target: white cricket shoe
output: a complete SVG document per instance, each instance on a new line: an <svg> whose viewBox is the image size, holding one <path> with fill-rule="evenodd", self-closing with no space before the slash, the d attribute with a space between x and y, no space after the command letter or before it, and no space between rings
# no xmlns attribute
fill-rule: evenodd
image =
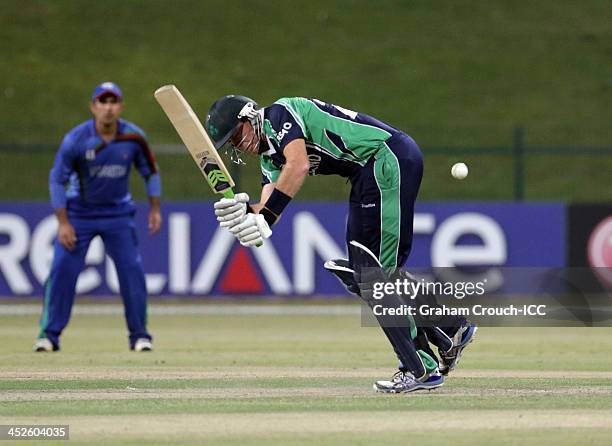
<svg viewBox="0 0 612 446"><path fill-rule="evenodd" d="M134 345L134 351L141 352L146 352L151 351L153 350L152 341L146 338L140 338L138 339L137 339Z"/></svg>
<svg viewBox="0 0 612 446"><path fill-rule="evenodd" d="M33 351L36 352L50 352L54 351L54 349L53 345L49 339L45 338L38 338L33 346Z"/></svg>
<svg viewBox="0 0 612 446"><path fill-rule="evenodd" d="M376 392L387 393L406 393L418 390L430 390L442 386L444 383L444 377L436 370L430 374L423 380L417 380L411 373L399 371L395 373L390 381L386 380L381 380L374 383L373 387Z"/></svg>

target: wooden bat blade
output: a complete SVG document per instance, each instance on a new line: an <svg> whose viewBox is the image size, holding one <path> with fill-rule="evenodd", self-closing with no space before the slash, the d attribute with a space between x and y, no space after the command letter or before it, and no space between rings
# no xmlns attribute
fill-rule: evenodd
<svg viewBox="0 0 612 446"><path fill-rule="evenodd" d="M157 89L154 94L156 99L174 127L192 157L214 192L232 196L231 189L235 184L223 161L199 119L176 86L172 85L166 85Z"/></svg>

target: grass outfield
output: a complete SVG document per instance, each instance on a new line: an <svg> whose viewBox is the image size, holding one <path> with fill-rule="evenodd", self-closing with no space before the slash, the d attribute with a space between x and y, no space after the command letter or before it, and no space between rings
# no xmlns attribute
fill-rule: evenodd
<svg viewBox="0 0 612 446"><path fill-rule="evenodd" d="M406 395L379 395L370 390L373 380L391 376L396 361L379 329L361 327L358 316L151 315L156 352L142 354L127 351L124 322L120 316L76 314L66 333L60 354L34 354L29 351L36 332L36 316L0 316L0 424L69 424L71 440L83 444L161 444L299 445L403 444L422 440L431 444L447 442L454 445L493 444L609 444L612 432L612 328L537 329L481 328L458 368L440 390Z"/></svg>
<svg viewBox="0 0 612 446"><path fill-rule="evenodd" d="M120 84L126 97L125 118L134 121L146 131L152 144L179 144L178 136L152 96L154 90L167 82L178 85L202 120L214 99L236 91L267 105L282 96L315 97L378 117L412 135L425 154L425 175L419 198L426 200L472 199L483 200L513 200L512 159L506 156L457 152L433 157L431 148L511 147L516 126L525 127L525 197L531 200L612 201L608 175L612 167L612 156L589 157L581 147L610 147L612 140L612 11L609 0L478 1L316 0L229 2L222 0L141 1L37 0L3 0L0 18L0 50L7 62L0 65L0 200L48 200L48 172L55 149L69 129L88 118L87 101L95 84L111 78ZM159 156L164 199L201 199L212 195L188 156ZM340 178L307 180L299 199L346 200L348 190ZM238 187L253 195L259 189L260 175L252 162L242 172ZM576 155L530 155L531 146L577 146ZM451 165L462 160L471 168L467 181L456 182L449 175ZM51 145L52 149L37 153L15 143Z"/></svg>

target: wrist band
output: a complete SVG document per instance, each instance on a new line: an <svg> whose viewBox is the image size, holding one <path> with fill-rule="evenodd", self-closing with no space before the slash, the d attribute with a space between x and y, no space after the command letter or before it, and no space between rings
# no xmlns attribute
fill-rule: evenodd
<svg viewBox="0 0 612 446"><path fill-rule="evenodd" d="M278 216L272 212L272 211L265 207L261 208L263 209L260 209L259 214L263 215L264 218L270 227L271 226L275 223L278 218Z"/></svg>
<svg viewBox="0 0 612 446"><path fill-rule="evenodd" d="M281 214L287 205L288 205L292 198L286 194L276 188L274 188L270 196L264 206L274 213L278 218Z"/></svg>

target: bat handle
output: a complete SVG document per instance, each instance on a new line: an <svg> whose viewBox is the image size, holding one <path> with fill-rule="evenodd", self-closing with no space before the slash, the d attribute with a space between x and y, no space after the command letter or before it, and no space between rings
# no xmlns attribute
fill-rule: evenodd
<svg viewBox="0 0 612 446"><path fill-rule="evenodd" d="M234 193L232 189L230 188L229 188L222 192L224 198L234 198ZM256 247L258 247L262 246L261 242L260 244L257 244Z"/></svg>

